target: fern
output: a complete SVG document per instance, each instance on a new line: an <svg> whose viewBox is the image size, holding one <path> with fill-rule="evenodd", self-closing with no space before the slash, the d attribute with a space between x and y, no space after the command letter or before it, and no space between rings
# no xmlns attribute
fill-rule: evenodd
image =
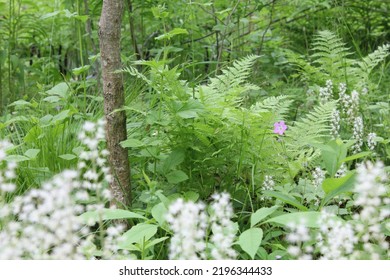
<svg viewBox="0 0 390 280"><path fill-rule="evenodd" d="M390 53L390 44L384 44L386 45L381 46L376 50L372 53L362 59L362 61L357 62L357 68L354 68L352 72L356 75L361 82L366 83L367 83L370 74L375 67L380 63L386 59L386 58Z"/></svg>
<svg viewBox="0 0 390 280"><path fill-rule="evenodd" d="M280 95L282 96L272 96L267 98L262 101L257 103L251 107L251 111L257 113L264 113L268 112L273 113L275 116L274 122L277 119L285 119L289 110L289 108L291 105L293 101L289 99L288 100L288 96Z"/></svg>
<svg viewBox="0 0 390 280"><path fill-rule="evenodd" d="M222 70L222 74L210 79L210 83L205 86L197 87L197 96L204 103L211 106L220 105L228 103L231 105L235 103L239 102L239 95L245 91L258 89L257 86L245 82L251 73L251 69L256 60L260 56L250 55L245 58L234 62L232 66Z"/></svg>
<svg viewBox="0 0 390 280"><path fill-rule="evenodd" d="M329 125L333 109L336 107L336 101L332 101L327 103L319 105L314 108L312 112L308 113L305 118L300 121L295 122L295 125L289 128L286 134L288 136L288 140L286 144L288 150L292 151L296 151L300 152L309 149L312 144L319 143L321 139L325 137L329 137L330 133L330 125Z"/></svg>

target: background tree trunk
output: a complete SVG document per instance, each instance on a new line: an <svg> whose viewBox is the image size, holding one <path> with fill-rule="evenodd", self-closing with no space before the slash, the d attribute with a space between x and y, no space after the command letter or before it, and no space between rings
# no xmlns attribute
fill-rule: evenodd
<svg viewBox="0 0 390 280"><path fill-rule="evenodd" d="M123 0L104 0L99 26L100 49L101 53L104 102L104 112L106 120L106 134L107 148L110 153L109 158L109 162L111 166L111 172L114 178L110 186L112 191L114 204L120 204L129 205L131 201L130 168L127 150L121 147L119 143L127 138L126 123L126 116L124 111L112 113L114 110L120 108L125 104L122 75L114 71L121 69L120 46L121 28L121 24L123 9Z"/></svg>

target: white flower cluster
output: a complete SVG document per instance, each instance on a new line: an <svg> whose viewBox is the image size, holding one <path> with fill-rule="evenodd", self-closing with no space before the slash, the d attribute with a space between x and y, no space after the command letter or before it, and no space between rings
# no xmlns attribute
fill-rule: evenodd
<svg viewBox="0 0 390 280"><path fill-rule="evenodd" d="M37 189L33 189L20 196L15 197L12 202L1 207L0 215L2 222L2 229L0 233L0 259L85 259L93 258L98 249L102 258L108 259L129 255L124 251L120 251L117 246L119 237L124 229L116 225L109 227L105 230L101 228L97 233L84 223L79 216L84 212L90 210L102 209L109 196L107 185L104 181L110 179L106 165L105 152L99 152L98 147L99 142L104 139L103 121L96 124L89 122L85 124L79 138L85 146L85 150L80 154L79 171L67 170L57 175ZM7 177L14 178L14 173L8 170ZM4 159L4 149L0 149L0 158ZM4 169L0 168L0 177ZM93 204L89 201L93 197Z"/></svg>
<svg viewBox="0 0 390 280"><path fill-rule="evenodd" d="M344 176L348 170L346 164L343 162L340 167L337 171L335 175L336 178L339 178Z"/></svg>
<svg viewBox="0 0 390 280"><path fill-rule="evenodd" d="M361 151L361 147L363 146L363 128L364 130L363 120L361 116L359 116L355 118L353 124L353 135L352 137L355 141L354 146L353 144L352 149L353 153L357 153Z"/></svg>
<svg viewBox="0 0 390 280"><path fill-rule="evenodd" d="M312 182L316 189L322 188L321 187L323 182L325 178L325 171L323 171L320 167L316 167L312 173L313 182Z"/></svg>
<svg viewBox="0 0 390 280"><path fill-rule="evenodd" d="M339 88L339 95L342 107L342 109L348 120L351 125L353 123L355 118L357 117L359 109L359 93L355 90L354 89L349 96L346 92L347 89L345 84L344 83L340 83Z"/></svg>
<svg viewBox="0 0 390 280"><path fill-rule="evenodd" d="M212 195L213 201L210 206L210 217L206 213L206 206L202 203L186 202L181 198L176 200L169 208L166 219L169 224L173 232L170 244L169 259L177 259L188 260L207 259L206 250L206 231L210 226L212 234L209 239L211 243L210 245L211 249L210 258L215 259L234 259L237 253L231 248L235 237L235 229L234 224L231 220L233 214L233 210L230 201L230 196L226 193Z"/></svg>
<svg viewBox="0 0 390 280"><path fill-rule="evenodd" d="M354 252L354 247L358 240L356 236L353 228L350 223L344 223L340 220L336 220L335 215L322 211L320 221L319 219L320 229L317 238L317 244L316 246L319 250L321 254L321 259L326 260L337 260L348 259L348 256Z"/></svg>
<svg viewBox="0 0 390 280"><path fill-rule="evenodd" d="M78 175L76 171L65 171L54 177L52 181L46 183L39 189L33 189L24 195L16 197L9 209L17 219L16 221L11 221L7 224L0 233L0 259L83 259L83 249L86 244L79 238L80 234L88 234L88 229L85 228L78 217L83 211L83 206L73 204L71 193L80 186L77 180Z"/></svg>
<svg viewBox="0 0 390 280"><path fill-rule="evenodd" d="M12 144L7 141L0 141L0 194L1 196L1 192L7 193L8 192L12 192L16 189L16 185L12 182L16 177L16 173L15 171L17 166L15 162L10 161L6 161L6 150L13 146L12 145Z"/></svg>
<svg viewBox="0 0 390 280"><path fill-rule="evenodd" d="M234 241L236 231L235 230L234 224L231 220L233 217L233 210L232 206L230 202L230 195L225 192L221 194L216 193L212 197L214 201L211 205L211 215L210 213L211 229L213 233L211 241L214 245L211 251L211 255L213 259L219 260L224 259L235 259L237 254L235 250L230 247Z"/></svg>
<svg viewBox="0 0 390 280"><path fill-rule="evenodd" d="M185 202L182 198L178 199L170 206L166 219L169 224L173 232L173 235L171 239L170 248L169 259L195 260L200 259L205 259L206 255L205 254L206 244L205 242L207 223L208 218L204 211L205 207L203 203Z"/></svg>
<svg viewBox="0 0 390 280"><path fill-rule="evenodd" d="M292 231L286 236L287 241L291 244L287 249L287 252L293 257L297 259L308 260L312 259L312 255L314 248L310 245L304 244L312 239L311 238L309 231L310 230L306 227L304 219L299 224L293 223L288 224L288 228Z"/></svg>
<svg viewBox="0 0 390 280"><path fill-rule="evenodd" d="M367 137L367 146L368 146L370 150L374 150L376 146L377 142L376 141L377 134L374 132L370 133L369 133Z"/></svg>
<svg viewBox="0 0 390 280"><path fill-rule="evenodd" d="M109 152L105 149L98 149L99 143L105 140L104 124L105 124L104 120L100 120L96 123L90 122L88 121L84 123L83 128L78 137L84 147L84 151L81 152L79 156L78 170L80 170L82 175L81 182L81 186L84 191L78 193L77 198L82 201L88 201L90 194L94 195L99 194L98 198L104 202L111 199L111 195L109 189L104 185L112 180L106 158Z"/></svg>
<svg viewBox="0 0 390 280"><path fill-rule="evenodd" d="M365 253L369 253L371 259L377 259L381 256L378 251L388 252L389 248L389 244L386 240L384 235L381 230L381 224L387 222L387 226L390 225L388 220L390 216L390 199L386 196L389 191L385 184L387 177L384 170L384 166L382 162L378 162L374 164L369 161L357 167L358 172L357 183L354 190L358 193L358 195L354 203L357 206L361 207L361 211L352 218L356 221L356 230L364 244ZM380 244L380 248L376 248L371 242L374 242Z"/></svg>
<svg viewBox="0 0 390 280"><path fill-rule="evenodd" d="M355 191L358 194L353 204L361 210L353 216L351 221L344 221L338 218L333 214L323 211L319 221L319 228L314 250L309 245L308 250L304 242L310 241L310 237L306 228L302 225L292 227L293 232L286 236L291 245L288 249L290 255L297 258L310 259L312 255L311 252L318 252L321 259L331 260L352 259L374 259L389 258L389 243L386 239L383 227L387 229L390 225L389 219L390 215L390 200L388 197L389 190L385 182L387 182L387 176L385 172L383 163L379 162L374 164L368 161L357 168L358 173Z"/></svg>
<svg viewBox="0 0 390 280"><path fill-rule="evenodd" d="M333 84L332 80L327 80L326 82L326 86L324 87L320 87L319 92L320 102L323 104L327 102L332 98L333 94Z"/></svg>
<svg viewBox="0 0 390 280"><path fill-rule="evenodd" d="M262 190L274 190L275 183L272 176L270 175L265 175L264 180L262 186ZM259 199L262 201L270 200L271 198L263 194L261 198Z"/></svg>
<svg viewBox="0 0 390 280"><path fill-rule="evenodd" d="M340 129L340 114L339 110L335 109L334 109L332 113L331 120L331 131L332 139L336 139L340 137L339 133Z"/></svg>

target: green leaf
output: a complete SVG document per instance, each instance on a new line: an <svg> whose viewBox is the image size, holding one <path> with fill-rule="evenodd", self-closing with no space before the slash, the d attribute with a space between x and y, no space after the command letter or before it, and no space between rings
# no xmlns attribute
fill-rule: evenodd
<svg viewBox="0 0 390 280"><path fill-rule="evenodd" d="M325 179L322 186L325 191L325 189L329 190L329 192L324 198L321 203L321 207L327 204L331 199L340 194L352 191L355 185L356 173L355 171L354 171L341 178L335 178L331 181L324 182L326 181ZM339 179L338 182L334 180ZM325 182L325 187L324 185Z"/></svg>
<svg viewBox="0 0 390 280"><path fill-rule="evenodd" d="M308 209L294 198L295 197L289 196L289 195L274 191L270 191L266 190L268 191L263 191L264 194L269 196L274 197L286 203L296 207L297 208L303 211L307 211Z"/></svg>
<svg viewBox="0 0 390 280"><path fill-rule="evenodd" d="M173 169L175 167L180 164L184 161L185 155L184 151L181 149L176 149L171 152L171 153L163 162L163 172L166 173Z"/></svg>
<svg viewBox="0 0 390 280"><path fill-rule="evenodd" d="M350 161L364 157L368 156L373 152L367 151L363 152L361 152L345 158L341 161L343 162L347 162Z"/></svg>
<svg viewBox="0 0 390 280"><path fill-rule="evenodd" d="M65 160L69 161L74 159L78 157L77 156L73 154L62 154L64 155L59 155L59 157Z"/></svg>
<svg viewBox="0 0 390 280"><path fill-rule="evenodd" d="M26 156L31 159L37 158L35 157L39 154L40 150L41 149L31 149L27 150L24 154Z"/></svg>
<svg viewBox="0 0 390 280"><path fill-rule="evenodd" d="M164 237L163 237L155 239L149 242L145 245L144 249L147 249L159 243L160 243L169 238L168 236Z"/></svg>
<svg viewBox="0 0 390 280"><path fill-rule="evenodd" d="M165 216L168 210L167 209L164 204L165 203L159 202L161 203L157 204L152 208L151 213L153 217L158 223L160 226L164 224L165 220Z"/></svg>
<svg viewBox="0 0 390 280"><path fill-rule="evenodd" d="M139 244L143 244L144 242L148 240L156 234L158 227L157 225L141 223L133 227L122 235L122 240L124 240L119 243L119 248L125 249L130 245L135 243Z"/></svg>
<svg viewBox="0 0 390 280"><path fill-rule="evenodd" d="M188 31L186 29L178 28L174 28L174 29L167 33L161 35L155 38L157 40L163 40L167 39L169 40L173 37L180 34L188 34Z"/></svg>
<svg viewBox="0 0 390 280"><path fill-rule="evenodd" d="M33 105L29 102L24 100L18 100L8 105L9 107L14 106L18 106L22 107L27 106L31 106Z"/></svg>
<svg viewBox="0 0 390 280"><path fill-rule="evenodd" d="M258 228L251 228L241 233L240 237L239 235L238 243L243 250L250 255L251 259L254 259L254 257L261 244L262 239L263 237L263 233L262 229Z"/></svg>
<svg viewBox="0 0 390 280"><path fill-rule="evenodd" d="M128 139L124 141L123 141L120 143L123 148L135 148L144 146L144 143L139 140L135 139Z"/></svg>
<svg viewBox="0 0 390 280"><path fill-rule="evenodd" d="M295 224L304 224L305 226L315 228L319 226L318 222L321 214L321 212L309 211L307 212L300 212L284 214L267 220L263 223L276 223L280 224L284 226L287 226L292 223Z"/></svg>
<svg viewBox="0 0 390 280"><path fill-rule="evenodd" d="M9 162L18 162L29 161L30 159L30 158L25 156L19 155L10 155L6 157L5 160Z"/></svg>
<svg viewBox="0 0 390 280"><path fill-rule="evenodd" d="M69 86L64 82L58 84L46 92L47 93L50 95L57 95L62 97L65 98L69 90Z"/></svg>
<svg viewBox="0 0 390 280"><path fill-rule="evenodd" d="M83 219L83 220L86 224L92 221L97 223L101 218L101 220L105 220L126 219L142 219L146 220L147 219L143 216L137 213L122 209L108 209L107 208L100 210L88 211L79 216Z"/></svg>
<svg viewBox="0 0 390 280"><path fill-rule="evenodd" d="M53 117L51 121L52 124L57 124L57 123L62 121L68 118L71 114L70 110L65 110L63 111L62 111Z"/></svg>
<svg viewBox="0 0 390 280"><path fill-rule="evenodd" d="M179 170L174 170L166 175L166 177L169 183L173 184L177 184L184 181L188 179L188 177L183 171Z"/></svg>
<svg viewBox="0 0 390 280"><path fill-rule="evenodd" d="M75 75L80 75L85 72L86 72L90 69L90 65L84 65L84 66L72 69L72 73Z"/></svg>
<svg viewBox="0 0 390 280"><path fill-rule="evenodd" d="M279 207L280 206L276 205L270 208L266 207L259 209L254 213L253 214L252 212L250 224L251 222L251 227L253 227L262 220L276 211Z"/></svg>

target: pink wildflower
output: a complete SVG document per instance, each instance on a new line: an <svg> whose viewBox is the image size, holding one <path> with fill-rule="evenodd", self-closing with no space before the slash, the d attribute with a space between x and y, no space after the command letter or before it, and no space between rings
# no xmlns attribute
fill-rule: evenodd
<svg viewBox="0 0 390 280"><path fill-rule="evenodd" d="M282 121L274 123L274 128L273 132L280 135L283 135L284 133L287 129L287 127L284 121Z"/></svg>

